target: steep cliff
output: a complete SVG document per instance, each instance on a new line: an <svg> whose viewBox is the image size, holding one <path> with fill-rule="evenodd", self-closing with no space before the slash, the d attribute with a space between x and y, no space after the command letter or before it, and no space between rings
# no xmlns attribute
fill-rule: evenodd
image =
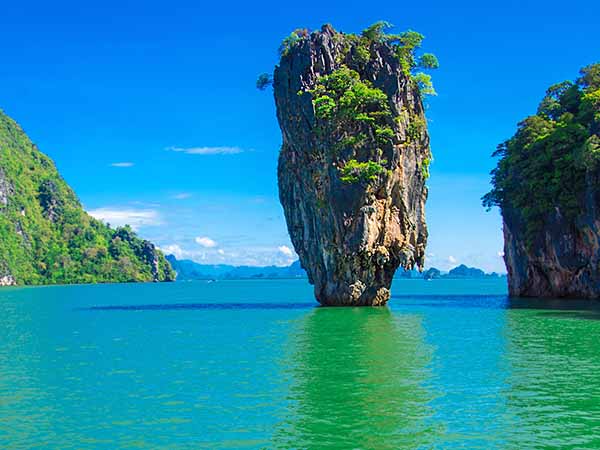
<svg viewBox="0 0 600 450"><path fill-rule="evenodd" d="M83 209L74 193L61 177L50 159L39 151L15 122L0 111L0 285L71 283L140 281L166 281L174 279L174 273L169 264L152 243L139 239L128 226L114 230L88 215Z"/></svg>
<svg viewBox="0 0 600 450"><path fill-rule="evenodd" d="M575 82L568 81L551 86L539 106L537 114L529 117L520 123L515 136L500 145L495 153L501 159L492 173L493 190L484 197L484 205L490 207L498 204L502 211L505 245L505 261L508 273L510 296L600 298L600 63L582 68L580 78Z"/></svg>
<svg viewBox="0 0 600 450"><path fill-rule="evenodd" d="M387 24L379 22L359 35L339 33L327 24L317 33L298 29L284 41L280 50L281 60L274 73L273 84L278 117L283 139L278 168L279 192L292 242L315 290L316 299L324 305L380 305L387 302L392 278L397 267L411 268L423 265L427 235L424 209L427 196L426 182L431 154L421 94L432 90L428 75L412 75L416 67L435 68L438 61L429 53L417 58L415 53L423 37L414 31L389 36L382 31Z"/></svg>

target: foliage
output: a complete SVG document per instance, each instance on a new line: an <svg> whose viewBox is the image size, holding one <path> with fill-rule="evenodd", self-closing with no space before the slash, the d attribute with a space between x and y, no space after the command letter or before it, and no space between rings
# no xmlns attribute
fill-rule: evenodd
<svg viewBox="0 0 600 450"><path fill-rule="evenodd" d="M311 92L316 116L319 121L320 129L331 131L342 131L344 135L340 143L341 146L357 147L363 144L369 136L379 145L384 146L390 144L395 137L395 133L391 126L391 114L386 94L379 89L373 87L370 82L361 79L359 73L344 66L330 74L320 78L315 87ZM366 181L375 181L377 177L363 175L371 172L381 165L373 160L362 164L352 160L347 162L341 173L341 178L343 182Z"/></svg>
<svg viewBox="0 0 600 450"><path fill-rule="evenodd" d="M360 35L337 33L333 38L335 42L341 44L344 50L335 61L339 64L344 64L344 59L348 52L352 51L352 60L358 67L362 68L368 64L371 59L371 46L376 45L387 45L391 47L399 62L406 76L411 77L418 87L422 95L436 95L430 76L417 70L431 70L439 68L439 63L437 57L430 53L425 53L419 56L417 53L421 46L424 36L416 31L410 30L397 34L389 34L385 31L394 28L392 24L386 21L379 21L364 29ZM311 35L307 28L300 28L295 30L282 41L279 47L279 57L284 57L304 39ZM263 73L258 78L256 85L258 89L265 90L274 81L269 73Z"/></svg>
<svg viewBox="0 0 600 450"><path fill-rule="evenodd" d="M492 190L483 197L483 204L488 208L498 205L503 209L513 209L519 212L524 219L529 240L542 228L548 213L558 210L566 218L574 220L581 211L582 197L586 188L586 174L600 169L600 63L581 69L581 76L575 83L568 81L551 86L540 104L536 115L528 117L519 124L515 135L499 145L493 156L501 157L497 166L492 172Z"/></svg>
<svg viewBox="0 0 600 450"><path fill-rule="evenodd" d="M600 87L600 64L596 63L597 64L592 64L585 67L580 70L580 78L578 78L577 83L584 89L589 92L597 91Z"/></svg>
<svg viewBox="0 0 600 450"><path fill-rule="evenodd" d="M430 175L430 168L431 158L427 157L423 159L421 167L421 171L422 175L425 180L429 179Z"/></svg>
<svg viewBox="0 0 600 450"><path fill-rule="evenodd" d="M273 79L271 75L267 73L262 73L264 74L259 75L258 80L257 78L256 85L257 89L261 90L265 90L267 87L272 85L273 83Z"/></svg>
<svg viewBox="0 0 600 450"><path fill-rule="evenodd" d="M439 62L437 58L434 54L428 53L424 53L426 54L421 55L418 61L418 65L420 68L427 69L435 69L439 68Z"/></svg>
<svg viewBox="0 0 600 450"><path fill-rule="evenodd" d="M417 51L421 48L424 36L416 31L410 30L405 31L398 34L387 34L386 31L394 26L388 22L379 21L362 31L361 47L366 47L370 44L374 43L391 45L402 66L404 73L408 76L412 76L420 89L423 95L437 95L432 85L431 76L416 70L431 70L439 68L439 62L436 56L430 53L425 53L420 56L417 55Z"/></svg>
<svg viewBox="0 0 600 450"><path fill-rule="evenodd" d="M362 31L362 36L368 40L373 42L377 42L381 43L386 41L388 36L384 31L388 29L393 28L392 24L386 21L378 21Z"/></svg>
<svg viewBox="0 0 600 450"><path fill-rule="evenodd" d="M387 161L383 160L381 164L374 161L359 162L355 159L350 159L340 171L341 176L340 178L342 182L347 183L368 182L377 180L378 177L385 169L382 164L387 164Z"/></svg>
<svg viewBox="0 0 600 450"><path fill-rule="evenodd" d="M387 96L379 89L373 87L369 81L361 80L359 74L345 66L342 67L328 75L321 77L314 88L309 92L312 94L316 117L320 119L335 119L339 122L355 121L370 123L374 130L385 128L391 114L389 108Z"/></svg>
<svg viewBox="0 0 600 450"><path fill-rule="evenodd" d="M421 138L426 126L425 120L420 117L416 116L411 119L408 125L406 132L409 141L417 141Z"/></svg>
<svg viewBox="0 0 600 450"><path fill-rule="evenodd" d="M437 94L434 88L431 80L431 76L422 72L418 72L413 78L417 84L422 95L437 95Z"/></svg>
<svg viewBox="0 0 600 450"><path fill-rule="evenodd" d="M308 29L296 29L285 38L283 40L279 48L279 53L281 57L286 56L295 45L302 40L303 37L307 37L310 34Z"/></svg>
<svg viewBox="0 0 600 450"><path fill-rule="evenodd" d="M152 268L154 257L158 255L159 275L160 280L174 279L174 273L160 252L156 252L151 244L140 239L127 227L114 230L88 215L82 208L75 194L60 176L51 160L36 148L17 124L0 111L0 191L8 192L6 203L0 202L0 269L3 273L12 275L19 284L90 283L99 282L151 281L153 277Z"/></svg>
<svg viewBox="0 0 600 450"><path fill-rule="evenodd" d="M364 66L369 62L371 57L369 49L366 45L362 44L360 44L355 47L354 52L355 50L355 59L358 65L363 66Z"/></svg>

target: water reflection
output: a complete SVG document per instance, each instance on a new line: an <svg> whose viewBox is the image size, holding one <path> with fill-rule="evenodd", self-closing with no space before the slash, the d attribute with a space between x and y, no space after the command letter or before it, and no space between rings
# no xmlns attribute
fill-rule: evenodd
<svg viewBox="0 0 600 450"><path fill-rule="evenodd" d="M439 431L429 418L433 414L429 404L434 395L424 386L430 376L428 368L433 350L425 344L420 316L392 314L388 309L327 309L319 308L304 317L292 334L291 350L281 362L284 372L291 380L290 392L283 420L280 424L274 438L274 446L285 448L364 448L391 449L427 446Z"/></svg>
<svg viewBox="0 0 600 450"><path fill-rule="evenodd" d="M582 317L598 317L598 311L588 303L584 311L564 309L577 306L555 301L545 301L546 307L550 306L555 310L509 310L506 333L508 342L507 358L510 368L506 392L507 408L517 419L518 431L510 434L513 448L600 448L600 380L598 372L600 357L600 322L593 320L576 320Z"/></svg>

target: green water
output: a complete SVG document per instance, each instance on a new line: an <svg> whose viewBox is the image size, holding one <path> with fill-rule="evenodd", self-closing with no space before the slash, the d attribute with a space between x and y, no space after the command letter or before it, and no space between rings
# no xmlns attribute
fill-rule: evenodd
<svg viewBox="0 0 600 450"><path fill-rule="evenodd" d="M395 449L412 448L525 449L529 448L600 449L600 319L600 314L579 304L568 310L562 302L508 302L503 281L406 280L395 283L389 308L337 309L315 308L310 287L302 280L26 288L0 290L0 448L165 448L336 448Z"/></svg>

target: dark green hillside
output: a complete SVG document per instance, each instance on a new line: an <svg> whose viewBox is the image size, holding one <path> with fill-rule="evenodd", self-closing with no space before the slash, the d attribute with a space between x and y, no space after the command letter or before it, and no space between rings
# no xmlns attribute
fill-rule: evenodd
<svg viewBox="0 0 600 450"><path fill-rule="evenodd" d="M174 279L174 273L162 254L152 244L137 237L128 226L114 230L88 215L83 209L75 194L58 173L52 160L38 150L17 123L0 111L0 284L39 284L150 281L168 281Z"/></svg>

